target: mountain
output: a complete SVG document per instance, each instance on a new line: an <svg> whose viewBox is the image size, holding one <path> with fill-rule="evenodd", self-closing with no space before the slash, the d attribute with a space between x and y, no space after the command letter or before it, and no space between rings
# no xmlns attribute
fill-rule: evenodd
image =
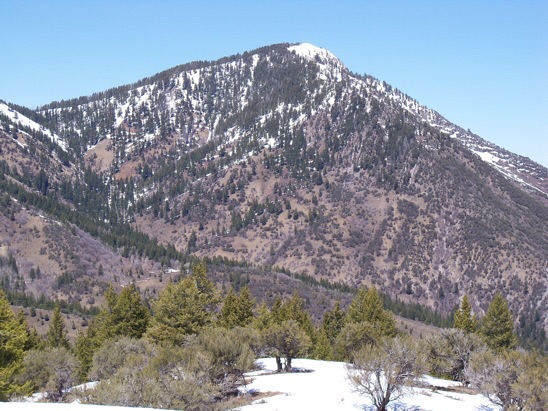
<svg viewBox="0 0 548 411"><path fill-rule="evenodd" d="M0 103L4 202L10 203L0 227L5 255L11 255L24 270L18 270L34 293L41 291L27 276L39 259L24 243L41 244L47 230L38 223L44 209L59 233L39 248L42 267L48 265L51 285L42 287L45 294L76 298L117 275L119 282L148 279L156 290L167 266L177 270L192 256L213 258L222 266L255 267L270 276L270 285L258 287L258 292L268 296L271 285L288 280L273 272L296 273L309 278L353 285L375 285L392 298L424 304L448 315L465 292L469 296L477 313L483 313L496 290L505 293L522 334L538 336L547 329L548 169L494 145L460 127L391 86L372 77L351 73L332 53L310 44L276 44L211 62L196 62L178 66L137 82L73 100L51 103L34 111L11 104ZM79 244L69 253L63 245L56 262L52 248L62 242ZM22 191L32 193L32 206L16 207Z"/></svg>

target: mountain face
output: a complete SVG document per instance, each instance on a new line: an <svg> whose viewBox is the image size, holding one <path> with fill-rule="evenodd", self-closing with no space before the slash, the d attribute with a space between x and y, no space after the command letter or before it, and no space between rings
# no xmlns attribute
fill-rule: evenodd
<svg viewBox="0 0 548 411"><path fill-rule="evenodd" d="M46 250L41 263L59 276L70 275L75 284L87 275L97 279L99 262L110 279L116 270L130 282L137 263L143 273L160 261L147 244L116 240L108 227L119 227L123 237L143 234L162 251L162 266L173 266L176 253L236 260L251 266L274 267L334 282L373 285L398 299L425 304L447 314L465 293L481 314L497 290L503 292L522 328L547 329L548 169L496 146L455 125L384 82L352 73L330 52L308 44L279 44L210 62L197 62L179 66L133 84L68 101L54 102L35 111L1 103L2 157L5 201L12 218L26 218L44 208L37 199L30 208L14 206L14 186L66 208L72 220L51 223L79 238L93 238L95 259L86 259L86 239L69 256L52 265ZM33 255L23 252L25 239L43 234L42 226L25 231L4 212L2 247L29 269L35 266ZM74 215L80 215L99 225L96 232ZM43 291L62 293L64 288L51 286ZM104 261L100 255L117 255Z"/></svg>

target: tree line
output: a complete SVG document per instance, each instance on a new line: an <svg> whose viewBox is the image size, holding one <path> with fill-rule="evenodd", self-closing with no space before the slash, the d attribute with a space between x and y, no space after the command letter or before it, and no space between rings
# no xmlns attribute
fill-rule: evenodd
<svg viewBox="0 0 548 411"><path fill-rule="evenodd" d="M222 408L226 401L238 394L238 386L245 383L245 372L252 370L255 358L275 356L278 372L292 372L292 359L299 357L346 361L350 381L358 390L371 399L378 410L383 410L403 392L406 384L425 372L457 381L478 390L506 410L517 403L522 409L540 410L547 400L545 389L548 366L545 354L516 350L517 343L512 316L502 295L495 296L481 322L476 318L465 295L454 316L453 327L420 339L413 339L396 329L394 314L385 308L381 297L375 288L360 288L346 310L337 302L325 312L319 325L313 323L303 300L295 293L289 298L277 297L271 306L256 301L247 286L221 293L208 276L205 264L196 263L189 274L169 284L149 306L133 283L117 292L112 286L104 292L104 305L85 332L80 330L73 343L69 341L60 306L56 305L47 333L42 337L27 326L23 312L13 313L4 294L0 292L0 400L4 401L42 389L48 401L60 401L71 395L89 403L197 410ZM100 381L94 388L69 395L67 387L90 380Z"/></svg>

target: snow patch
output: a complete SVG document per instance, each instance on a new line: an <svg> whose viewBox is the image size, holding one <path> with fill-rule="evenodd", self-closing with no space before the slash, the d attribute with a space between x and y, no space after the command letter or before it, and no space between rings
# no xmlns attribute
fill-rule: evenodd
<svg viewBox="0 0 548 411"><path fill-rule="evenodd" d="M67 150L66 143L59 137L32 120L18 112L10 108L6 103L0 102L0 114L2 114L9 118L14 124L18 124L23 127L27 127L34 131L40 132L48 136L51 140L57 144L65 151Z"/></svg>
<svg viewBox="0 0 548 411"><path fill-rule="evenodd" d="M266 411L283 410L288 411L309 410L353 411L368 409L372 406L371 402L366 398L353 391L347 377L345 363L303 359L293 360L293 368L301 372L287 374L283 373L275 373L276 365L273 357L256 361L263 367L263 371L247 374L254 380L241 390L251 393L265 392L280 392L281 394L257 400L254 404L240 408L241 411ZM441 390L434 391L428 388L412 388L409 393L398 404L398 409L410 409L456 411L464 411L481 409L487 411L494 409L486 398L480 395L474 395L457 392L445 392ZM425 375L424 382L434 387L451 387L459 384Z"/></svg>
<svg viewBox="0 0 548 411"><path fill-rule="evenodd" d="M324 58L332 59L339 61L332 53L325 49L316 46L309 43L299 43L301 44L294 45L289 47L288 50L296 52L296 54L309 60L314 60L318 56Z"/></svg>

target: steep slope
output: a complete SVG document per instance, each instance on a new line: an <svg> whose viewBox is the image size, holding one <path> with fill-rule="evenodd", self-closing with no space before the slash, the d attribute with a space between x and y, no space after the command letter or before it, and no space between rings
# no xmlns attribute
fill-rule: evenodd
<svg viewBox="0 0 548 411"><path fill-rule="evenodd" d="M275 266L321 278L353 284L374 284L395 297L428 304L447 314L464 293L468 293L478 311L484 310L495 290L504 291L523 328L547 326L548 171L543 167L489 143L454 124L390 86L371 77L352 74L332 53L308 44L279 44L210 62L198 62L179 66L133 84L68 101L56 102L41 108L34 119L65 143L67 149L79 162L76 180L86 172L100 194L92 203L63 197L81 209L111 224L128 223L180 251L202 256L221 256L260 266Z"/></svg>

